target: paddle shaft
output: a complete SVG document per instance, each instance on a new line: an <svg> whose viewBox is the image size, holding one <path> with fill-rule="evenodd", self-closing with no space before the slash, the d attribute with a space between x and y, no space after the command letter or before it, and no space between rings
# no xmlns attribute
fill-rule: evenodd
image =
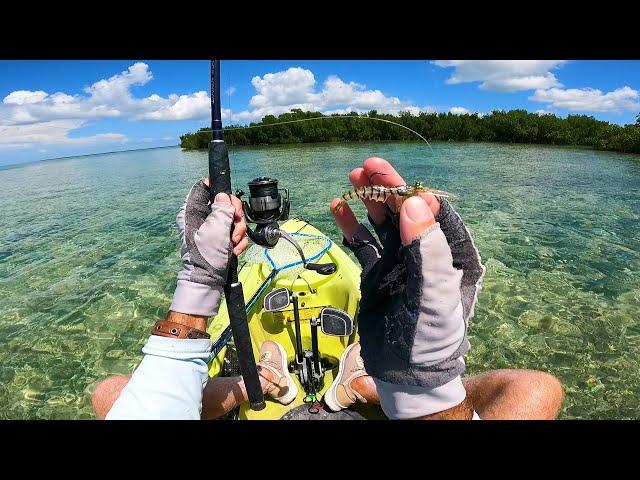
<svg viewBox="0 0 640 480"><path fill-rule="evenodd" d="M242 284L238 281L237 262L237 256L232 253L229 261L228 274L224 290L229 319L241 371L251 409L256 410L262 410L266 406L255 361L248 324ZM222 126L220 106L220 75L219 60L213 60L211 64L211 98L212 120L212 140L209 144L209 164L210 192L212 201L218 193L224 192L231 195L231 182L228 149L222 137Z"/></svg>

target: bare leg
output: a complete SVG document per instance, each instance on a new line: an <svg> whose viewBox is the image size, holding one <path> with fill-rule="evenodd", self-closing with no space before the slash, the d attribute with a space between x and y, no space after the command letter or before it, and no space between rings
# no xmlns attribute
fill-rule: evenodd
<svg viewBox="0 0 640 480"><path fill-rule="evenodd" d="M543 372L528 370L498 370L462 379L474 408L482 419L554 419L558 416L564 396L562 387L559 381L551 375ZM241 377L217 377L209 381L203 393L203 405L202 418L208 419L218 418L244 402L248 398ZM130 378L130 375L110 377L96 385L92 394L92 402L97 419L104 419ZM352 387L370 403L380 404L375 384L369 375L354 379ZM260 368L263 391L274 386L263 375ZM449 418L456 412L440 412ZM461 404L460 408L465 412L468 408ZM264 371L265 376L270 376L271 372ZM432 415L425 418L437 418Z"/></svg>
<svg viewBox="0 0 640 480"><path fill-rule="evenodd" d="M562 385L555 377L547 373L531 370L518 370L504 369L464 378L463 382L477 412L482 419L495 419L548 420L557 418L561 408L564 396Z"/></svg>
<svg viewBox="0 0 640 480"><path fill-rule="evenodd" d="M379 405L380 403L375 383L372 377L368 375L365 375L354 379L351 384L351 387L356 391L369 403Z"/></svg>
<svg viewBox="0 0 640 480"><path fill-rule="evenodd" d="M203 392L202 419L214 419L220 417L247 401L246 390L241 376L235 377L217 377L209 380ZM92 393L92 403L96 418L103 421L123 389L131 379L131 375L121 375L108 377L96 385ZM271 380L275 374L258 366L263 394L274 388L274 384Z"/></svg>
<svg viewBox="0 0 640 480"><path fill-rule="evenodd" d="M464 403L445 411L423 417L420 419L441 419L470 418L470 409L474 409L482 419L525 419L529 420L540 419L554 419L558 416L564 396L562 385L554 376L543 372L530 370L498 370L462 379L468 395ZM379 404L379 400L375 384L370 376L363 376L353 380L352 387L356 391L370 403Z"/></svg>
<svg viewBox="0 0 640 480"><path fill-rule="evenodd" d="M248 400L248 398L244 382L241 376L235 377L216 377L209 380L203 392L202 409L201 418L205 420L211 420L221 417ZM275 385L270 380L274 374L266 369L258 367L262 389L264 394Z"/></svg>

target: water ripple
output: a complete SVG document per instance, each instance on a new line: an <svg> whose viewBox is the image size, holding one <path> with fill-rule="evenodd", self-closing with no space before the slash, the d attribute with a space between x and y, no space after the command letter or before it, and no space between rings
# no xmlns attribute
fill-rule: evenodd
<svg viewBox="0 0 640 480"><path fill-rule="evenodd" d="M339 243L341 235L328 212L328 201L350 187L345 174L372 154L384 157L396 164L407 181L421 180L461 196L456 206L471 229L488 271L470 331L472 348L467 361L469 374L496 368L535 368L555 373L563 382L567 394L563 418L640 418L640 321L640 236L636 235L640 212L640 162L637 156L549 147L477 144L434 144L434 155L414 143L283 146L234 149L231 155L236 188L260 173L278 177L283 187L292 188L293 212L310 220ZM131 372L141 357L140 350L154 321L165 314L170 303L180 259L174 218L191 184L207 172L207 152L182 152L176 148L43 162L0 171L0 301L3 308L0 329L0 418L92 418L89 394L92 384L107 375ZM362 216L364 209L356 204L353 209Z"/></svg>

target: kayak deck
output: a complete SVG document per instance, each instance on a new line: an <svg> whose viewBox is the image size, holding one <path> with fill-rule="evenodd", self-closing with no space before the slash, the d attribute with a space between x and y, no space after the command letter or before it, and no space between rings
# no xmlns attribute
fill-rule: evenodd
<svg viewBox="0 0 640 480"><path fill-rule="evenodd" d="M265 294L273 289L285 287L298 295L303 349L311 349L311 318L318 318L322 307L330 306L342 309L353 317L357 326L357 311L360 298L360 267L340 248L309 223L298 219L290 219L282 225L282 229L301 238L309 238L308 248L303 247L306 256L318 263L333 263L338 267L333 274L324 276L310 270L305 270L289 261L278 262L277 253L254 244L239 260L243 265L239 272L239 279L242 283L246 303L255 296L253 304L247 304L249 329L251 336L254 356L258 361L260 344L266 340L274 340L284 346L289 364L295 360L295 330L292 304L281 312L264 312L262 302ZM317 398L320 400L334 379L340 357L347 346L357 341L357 327L351 337L326 336L318 329L318 341L322 362L329 366L324 376L324 381ZM279 419L293 408L304 405L305 392L296 374L291 374L297 384L299 392L295 400L290 405L283 405L266 397L266 408L260 411L251 411L246 403L240 407L239 419ZM208 330L214 343L229 325L226 305L223 300L218 314L210 323ZM209 375L215 377L221 374L226 348L223 348L211 363Z"/></svg>

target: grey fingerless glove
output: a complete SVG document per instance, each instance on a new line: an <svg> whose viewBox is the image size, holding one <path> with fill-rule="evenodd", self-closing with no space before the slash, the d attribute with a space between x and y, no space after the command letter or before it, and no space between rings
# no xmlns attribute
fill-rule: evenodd
<svg viewBox="0 0 640 480"><path fill-rule="evenodd" d="M210 202L210 194L203 181L199 181L192 187L177 217L177 223L180 233L183 268L178 274L177 286L174 294L171 310L191 315L214 316L218 311L223 289L227 276L228 264L232 251L232 245L230 236L233 223L234 208L230 203Z"/></svg>
<svg viewBox="0 0 640 480"><path fill-rule="evenodd" d="M460 216L446 199L440 198L441 207L436 220L440 226L446 238L452 254L454 268L463 271L460 288L462 297L463 312L465 323L473 316L475 307L486 269L481 262L481 258L470 234L464 225Z"/></svg>
<svg viewBox="0 0 640 480"><path fill-rule="evenodd" d="M466 332L484 273L479 255L467 230L458 215L445 200L441 200L441 208L436 223L408 246L401 245L398 227L398 215L390 212L384 223L373 226L382 245L360 224L353 240L344 243L352 249L363 267L361 286L362 295L359 317L359 330L362 348L361 352L367 371L376 378L390 383L435 388L446 384L464 372L464 363L460 357L469 349Z"/></svg>

